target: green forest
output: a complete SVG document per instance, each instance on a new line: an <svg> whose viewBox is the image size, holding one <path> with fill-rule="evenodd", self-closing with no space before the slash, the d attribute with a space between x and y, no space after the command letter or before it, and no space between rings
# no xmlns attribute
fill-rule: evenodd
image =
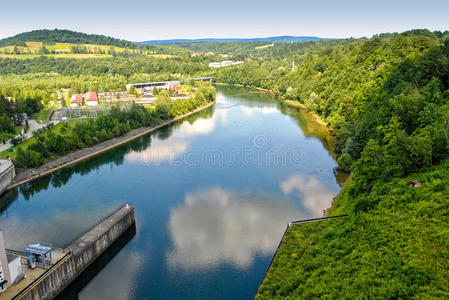
<svg viewBox="0 0 449 300"><path fill-rule="evenodd" d="M449 297L449 289L447 256L449 247L448 233L449 211L448 163L449 123L449 33L416 30L397 34L386 34L367 39L319 42L304 53L292 50L296 45L286 45L272 49L273 59L256 59L236 67L217 70L214 76L215 81L264 88L284 98L297 101L321 118L332 129L337 141L338 162L341 169L352 172L352 176L328 213L332 215L349 214L344 220L304 225L294 225L290 230L259 291L258 298L379 298L384 299ZM420 180L422 188L411 188L410 180ZM313 247L303 247L308 241Z"/></svg>

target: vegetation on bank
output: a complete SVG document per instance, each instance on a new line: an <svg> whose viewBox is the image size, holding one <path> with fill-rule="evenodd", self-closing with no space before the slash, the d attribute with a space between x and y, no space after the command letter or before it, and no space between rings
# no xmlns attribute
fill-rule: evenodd
<svg viewBox="0 0 449 300"><path fill-rule="evenodd" d="M338 230L330 223L305 226L316 228L316 238L311 242L309 255L308 248L302 245L301 236L291 242L285 242L281 247L281 252L298 248L294 255L282 256L268 272L268 279L274 273L276 280L267 279L261 286L259 298L305 298L312 297L351 298L360 293L366 297L395 298L447 296L448 281L444 278L449 272L449 265L437 261L446 259L447 239L448 190L449 128L449 34L417 30L400 34L386 34L369 39L338 41L300 55L286 55L281 59L255 60L236 67L216 70L214 80L227 83L237 83L269 89L276 94L299 102L331 126L337 142L338 163L342 169L352 171L353 175L345 190L338 198L329 214L350 214ZM424 183L422 188L412 189L408 182L416 177Z"/></svg>
<svg viewBox="0 0 449 300"><path fill-rule="evenodd" d="M259 289L256 299L309 299L319 298L340 299L444 299L449 297L449 279L447 275L449 270L449 198L449 160L447 159L439 165L422 172L384 182L378 182L369 192L355 196L351 194L349 187L343 191L336 202L336 207L332 214L347 213L356 207L365 208L344 218L312 223L293 225L288 231L263 283ZM410 180L420 180L423 186L417 189L410 186Z"/></svg>
<svg viewBox="0 0 449 300"><path fill-rule="evenodd" d="M153 108L148 109L134 103L129 110L122 110L117 106L112 107L108 115L102 115L95 119L65 122L45 131L33 133L33 137L24 143L17 146L15 153L11 153L11 158L17 168L21 168L38 167L44 163L66 154L74 150L88 147L109 139L120 136L135 128L156 126L162 122L169 120L186 113L215 100L215 90L210 84L205 84L197 83L198 87L191 98L187 99L171 100L169 94L165 91L160 92Z"/></svg>

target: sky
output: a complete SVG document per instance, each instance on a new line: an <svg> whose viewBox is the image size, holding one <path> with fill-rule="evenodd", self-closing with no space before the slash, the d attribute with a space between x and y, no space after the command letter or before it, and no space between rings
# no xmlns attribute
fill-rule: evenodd
<svg viewBox="0 0 449 300"><path fill-rule="evenodd" d="M295 0L247 0L208 1L202 0L172 0L168 1L140 0L79 0L75 1L47 0L0 0L0 38L12 36L19 33L36 29L68 29L82 32L100 34L135 41L181 38L216 38L261 37L282 35L313 36L336 38L371 36L383 32L400 32L416 28L424 28L443 31L449 30L449 0L379 0L373 1L355 0L317 0L313 1Z"/></svg>

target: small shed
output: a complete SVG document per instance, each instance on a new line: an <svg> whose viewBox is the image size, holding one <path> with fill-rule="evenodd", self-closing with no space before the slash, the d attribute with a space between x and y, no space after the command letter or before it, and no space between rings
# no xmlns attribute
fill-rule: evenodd
<svg viewBox="0 0 449 300"><path fill-rule="evenodd" d="M411 180L410 182L410 186L414 188L418 188L421 187L421 182L418 180Z"/></svg>

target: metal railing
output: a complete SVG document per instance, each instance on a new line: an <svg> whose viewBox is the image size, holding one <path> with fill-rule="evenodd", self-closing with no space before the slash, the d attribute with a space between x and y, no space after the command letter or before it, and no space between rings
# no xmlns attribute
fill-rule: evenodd
<svg viewBox="0 0 449 300"><path fill-rule="evenodd" d="M20 292L15 296L11 299L16 300L23 299L33 288L39 284L44 280L53 272L69 259L70 259L72 255L69 251L69 253L65 254L57 263L53 265L47 270L43 273L35 280L32 282L27 286Z"/></svg>
<svg viewBox="0 0 449 300"><path fill-rule="evenodd" d="M120 210L127 205L132 205L130 204L125 204L119 207L109 214L105 216L95 223L89 227L65 245L64 246L63 248L64 250L69 246L79 239L84 235L90 231L104 221L109 218Z"/></svg>
<svg viewBox="0 0 449 300"><path fill-rule="evenodd" d="M288 230L292 225L308 223L322 221L339 218L347 217L348 216L346 213L345 215L341 215L325 217L308 219L293 221L288 222L287 226L278 245L274 254L273 255L269 265L259 285L259 287L256 293L256 295L254 295L253 299L255 298L260 287L263 283L271 267L278 252L286 234Z"/></svg>

